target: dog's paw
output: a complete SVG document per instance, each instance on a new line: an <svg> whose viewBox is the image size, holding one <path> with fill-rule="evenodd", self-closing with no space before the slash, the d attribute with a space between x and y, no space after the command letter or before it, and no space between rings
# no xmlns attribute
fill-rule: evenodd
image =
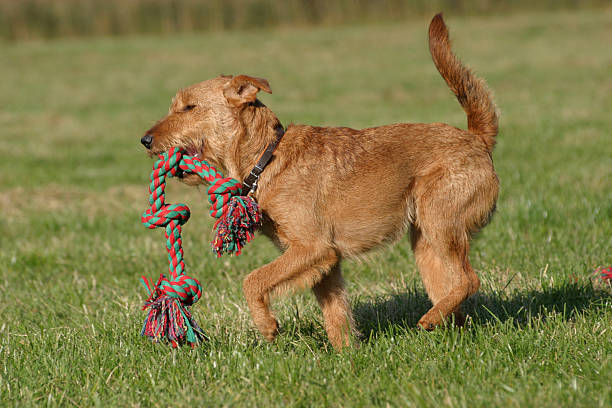
<svg viewBox="0 0 612 408"><path fill-rule="evenodd" d="M419 328L429 331L433 330L444 321L443 316L437 308L433 307L419 320L417 324Z"/></svg>
<svg viewBox="0 0 612 408"><path fill-rule="evenodd" d="M446 325L458 327L462 327L465 325L466 319L464 315L461 311L457 311L453 312L450 316L443 317L439 310L433 308L421 318L417 324L419 328L430 331L441 325Z"/></svg>
<svg viewBox="0 0 612 408"><path fill-rule="evenodd" d="M277 321L273 318L268 318L265 322L261 322L257 325L260 332L264 337L267 341L272 342L274 341L278 334L279 326Z"/></svg>
<svg viewBox="0 0 612 408"><path fill-rule="evenodd" d="M423 330L430 331L434 330L436 326L435 324L423 318L421 318L417 324L417 327Z"/></svg>

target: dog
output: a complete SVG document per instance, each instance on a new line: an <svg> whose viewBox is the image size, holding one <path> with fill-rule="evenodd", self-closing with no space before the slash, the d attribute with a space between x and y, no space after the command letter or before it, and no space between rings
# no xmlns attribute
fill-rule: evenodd
<svg viewBox="0 0 612 408"><path fill-rule="evenodd" d="M267 340L273 341L278 333L278 324L270 309L270 295L296 288L311 288L321 308L329 341L336 350L349 345L356 332L341 272L341 259L354 257L409 233L416 262L432 307L418 322L419 327L429 330L450 321L461 326L465 320L460 310L461 303L479 289L480 280L468 261L471 236L488 223L496 205L499 183L491 159L498 128L497 108L485 83L461 63L451 50L448 31L440 13L432 19L429 29L429 46L433 62L467 114L467 131L441 123L394 124L359 130L342 127L319 127L304 125L290 125L284 130L276 115L257 98L258 91L271 92L268 80L247 76L220 76L180 90L173 99L168 114L147 131L141 140L151 157L175 146L206 161L241 182L246 179L266 147L278 143L272 159L261 174L251 195L257 200L263 215L261 230L283 253L274 261L251 272L243 280L243 290L254 324ZM197 175L187 174L182 180L189 185L203 183Z"/></svg>

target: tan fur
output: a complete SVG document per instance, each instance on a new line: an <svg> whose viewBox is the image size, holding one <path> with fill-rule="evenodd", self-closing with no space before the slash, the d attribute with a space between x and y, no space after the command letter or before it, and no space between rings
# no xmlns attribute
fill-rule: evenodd
<svg viewBox="0 0 612 408"><path fill-rule="evenodd" d="M498 180L494 171L491 155L497 130L497 116L494 103L484 83L463 66L451 52L447 30L440 14L430 24L430 47L435 64L468 115L468 132L442 123L424 124L396 124L360 130L290 124L271 162L262 174L255 194L265 218L261 231L273 240L283 252L281 256L247 275L243 283L243 290L255 324L268 341L275 339L278 325L269 308L270 294L292 288L312 288L321 307L330 341L336 349L348 345L354 326L340 270L340 261L397 239L409 229L416 261L433 306L419 321L419 326L430 329L442 323L447 316L454 314L456 324L464 321L459 309L462 302L477 291L480 283L468 260L470 235L486 224L495 206L498 193ZM232 177L243 181L268 143L276 138L274 129L281 124L272 112L255 97L259 90L271 92L266 80L241 75L236 77L221 76L179 91L172 103L169 113L146 133L154 137L149 153L154 154L178 146L209 161ZM184 178L187 183L196 184L202 181L194 175Z"/></svg>

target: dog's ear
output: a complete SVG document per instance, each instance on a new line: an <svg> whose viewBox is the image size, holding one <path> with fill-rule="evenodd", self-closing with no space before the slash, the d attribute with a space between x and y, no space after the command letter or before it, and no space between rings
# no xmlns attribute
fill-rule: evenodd
<svg viewBox="0 0 612 408"><path fill-rule="evenodd" d="M272 93L267 79L251 77L244 75L238 75L240 76L233 77L229 84L226 85L224 89L224 94L228 101L234 106L239 107L248 103L256 101L257 92L261 90L268 93Z"/></svg>

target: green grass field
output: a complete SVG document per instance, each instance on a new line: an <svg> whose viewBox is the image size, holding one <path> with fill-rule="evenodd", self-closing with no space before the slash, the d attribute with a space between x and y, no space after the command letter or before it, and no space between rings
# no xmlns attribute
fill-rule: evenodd
<svg viewBox="0 0 612 408"><path fill-rule="evenodd" d="M328 344L317 305L310 292L279 300L274 304L283 331L274 344L267 344L252 327L240 285L246 273L278 255L263 236L251 243L240 257L216 259L208 247L212 219L208 216L204 192L171 182L167 200L190 203L192 215L183 235L188 272L202 281L206 292L192 310L211 340L199 348L174 350L139 337L145 293L138 280L143 273L152 278L167 269L163 232L146 230L139 222L147 201L148 176L152 165L138 142L144 131L165 112L176 89L221 73L243 73L268 78L275 94L261 97L284 122L363 127L396 122L446 122L465 128L466 117L433 66L427 50L427 19L399 24L289 30L0 44L0 174L0 406L312 406L612 407L612 289L593 270L612 263L612 53L612 9L473 18L447 18L457 54L489 81L502 112L501 127L494 158L502 186L497 215L472 245L471 259L482 280L481 292L464 304L473 321L467 330L417 331L414 325L429 306L406 238L362 262L346 262L344 270L357 323L364 336L359 347L337 355Z"/></svg>

